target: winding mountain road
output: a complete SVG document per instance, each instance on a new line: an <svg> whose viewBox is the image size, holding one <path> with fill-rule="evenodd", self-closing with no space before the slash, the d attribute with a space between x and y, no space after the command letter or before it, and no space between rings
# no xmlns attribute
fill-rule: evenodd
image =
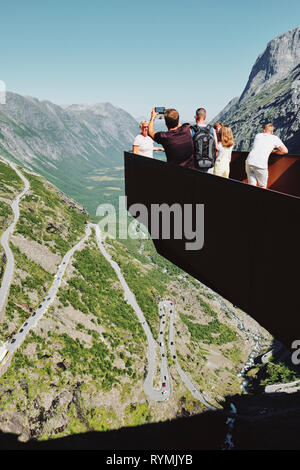
<svg viewBox="0 0 300 470"><path fill-rule="evenodd" d="M2 317L1 312L6 302L7 297L13 277L14 271L14 257L12 252L9 246L9 239L14 230L16 225L19 218L19 201L29 189L30 187L29 181L25 178L23 174L18 170L14 164L4 159L2 159L5 163L10 165L11 167L22 180L24 183L24 188L22 192L13 200L11 207L13 211L14 217L13 221L9 226L3 233L1 237L0 242L4 250L6 257L7 261L5 270L0 289L0 318Z"/></svg>
<svg viewBox="0 0 300 470"><path fill-rule="evenodd" d="M158 390L154 388L153 384L156 371L156 348L157 344L142 311L137 303L135 296L128 286L117 263L113 261L111 257L104 247L101 237L101 232L98 225L93 224L96 234L97 241L100 251L115 271L124 291L124 298L129 303L136 313L139 320L146 334L148 345L147 359L148 363L148 369L144 384L144 391L153 401L165 401L171 396L171 388L166 350L164 339L164 335L166 324L166 309L168 309L170 317L169 332L169 348L176 365L178 373L181 379L193 396L210 409L217 409L208 403L202 395L196 388L187 374L181 368L177 360L174 336L174 316L175 308L173 302L169 301L160 302L158 305L160 321L159 340L159 349L161 357L161 362L160 371L163 387Z"/></svg>
<svg viewBox="0 0 300 470"><path fill-rule="evenodd" d="M5 345L9 354L0 366L0 376L3 371L1 369L7 362L24 341L28 333L37 326L38 321L40 320L47 311L54 300L61 284L63 275L70 260L75 251L79 249L82 244L88 239L91 233L90 227L86 225L86 232L83 238L66 253L63 258L54 277L53 283L52 284L38 308L33 312L29 319L27 319L16 334Z"/></svg>
<svg viewBox="0 0 300 470"><path fill-rule="evenodd" d="M153 337L152 333L142 311L139 306L133 293L128 286L117 263L113 261L110 255L106 250L103 245L99 226L95 224L91 224L95 229L97 242L101 253L110 264L116 273L124 291L124 298L133 309L135 312L145 332L147 338L148 346L147 358L148 364L148 372L144 382L144 391L153 401L165 401L170 395L170 386L166 387L166 389L156 390L153 386L153 381L156 370L156 348L157 344ZM161 371L165 372L167 367L166 359L161 368ZM167 378L169 374L165 374Z"/></svg>
<svg viewBox="0 0 300 470"><path fill-rule="evenodd" d="M160 303L169 308L170 319L169 334L169 348L173 358L175 360L177 371L182 381L188 390L190 391L194 398L198 400L209 409L215 410L218 409L206 401L206 400L201 393L196 387L186 372L184 372L179 364L177 359L175 343L174 336L174 319L175 307L173 303L168 301Z"/></svg>
<svg viewBox="0 0 300 470"><path fill-rule="evenodd" d="M136 300L135 296L128 286L117 263L113 260L103 245L99 226L95 224L87 224L85 236L65 254L60 264L49 289L40 305L24 323L19 330L9 341L4 344L8 353L0 364L0 376L4 371L4 367L11 359L13 355L23 342L30 331L35 328L38 322L48 310L55 298L67 266L73 254L90 237L92 226L95 230L97 242L100 251L113 268L123 288L125 301L133 308L145 332L148 344L147 357L147 373L144 383L144 392L154 401L165 401L171 396L171 387L164 336L166 324L166 314L169 310L169 349L175 362L179 376L192 395L210 409L216 409L207 402L196 388L189 377L181 368L177 360L174 338L174 314L175 308L172 302L168 301L160 302L158 306L160 321L159 346L157 350L157 343L153 336L145 317ZM24 189L13 201L11 206L13 211L14 217L13 221L1 237L1 244L6 254L7 262L0 290L0 313L5 305L13 278L14 270L14 257L9 245L9 239L15 228L19 217L19 201L30 188L30 183L14 164L2 159L11 166L24 183ZM160 352L161 362L160 366L161 386L158 390L153 386L156 370L156 353Z"/></svg>
<svg viewBox="0 0 300 470"><path fill-rule="evenodd" d="M11 358L14 353L22 343L31 329L36 327L37 323L49 308L55 297L60 286L62 277L63 276L67 265L74 252L87 240L91 233L91 228L86 225L86 233L84 237L65 254L60 264L56 273L52 284L38 308L33 313L30 318L26 320L17 333L11 338L9 342L4 343L8 353L0 365L0 376L3 371L3 367ZM24 189L13 201L11 207L13 211L14 217L13 221L2 235L0 240L7 258L7 262L0 289L0 312L4 308L13 278L14 270L14 257L9 245L9 239L14 230L19 218L19 201L30 188L30 184L23 174L18 170L14 164L2 158L5 163L9 164L22 180L24 183Z"/></svg>

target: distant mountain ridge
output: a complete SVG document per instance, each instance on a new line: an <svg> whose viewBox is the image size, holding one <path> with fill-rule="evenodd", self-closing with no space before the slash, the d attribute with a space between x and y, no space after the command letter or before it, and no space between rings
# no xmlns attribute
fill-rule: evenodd
<svg viewBox="0 0 300 470"><path fill-rule="evenodd" d="M268 44L264 52L260 54L252 69L246 86L240 98L234 98L211 122L219 121L232 127L235 139L235 148L241 150L249 150L254 137L257 132L261 131L266 123L271 122L275 125L275 133L281 137L287 145L290 153L300 153L300 122L299 101L296 89L298 85L300 94L300 26L273 39Z"/></svg>
<svg viewBox="0 0 300 470"><path fill-rule="evenodd" d="M22 96L8 91L6 98L6 104L0 106L0 154L4 155L18 163L38 172L69 195L87 207L92 214L100 200L96 200L98 196L94 192L90 195L87 187L91 187L89 179L95 177L95 172L118 168L123 165L123 150L131 148L133 140L138 131L138 125L135 119L127 112L108 103L82 104L75 104L68 106L60 106L45 100L41 101L36 98ZM117 178L115 174L111 177Z"/></svg>

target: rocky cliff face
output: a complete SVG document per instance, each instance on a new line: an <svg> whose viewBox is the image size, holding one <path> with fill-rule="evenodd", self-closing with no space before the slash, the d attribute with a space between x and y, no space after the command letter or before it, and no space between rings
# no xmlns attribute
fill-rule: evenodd
<svg viewBox="0 0 300 470"><path fill-rule="evenodd" d="M299 110L300 82L300 26L270 41L265 51L259 56L252 69L246 86L239 100L235 98L216 116L213 122L218 120L228 125L232 126L236 143L235 148L241 150L249 150L256 133L261 131L266 123L271 122L275 125L275 133L281 137L288 147L290 153L300 153L300 114Z"/></svg>
<svg viewBox="0 0 300 470"><path fill-rule="evenodd" d="M246 86L240 98L241 101L257 94L264 89L286 77L300 62L300 26L279 36L270 41L263 53L259 55L252 69Z"/></svg>
<svg viewBox="0 0 300 470"><path fill-rule="evenodd" d="M235 97L231 100L230 100L228 104L222 110L219 114L215 116L211 123L214 123L218 121L221 121L227 113L232 112L233 112L233 110L238 108L239 98L240 97Z"/></svg>
<svg viewBox="0 0 300 470"><path fill-rule="evenodd" d="M242 150L249 150L252 144L255 134L262 131L265 124L269 122L273 123L275 127L275 134L279 136L287 146L290 153L300 153L300 110L298 102L298 98L295 93L294 84L300 81L300 64L295 70L284 79L270 86L254 96L243 101L218 117L220 121L232 127L235 139L235 148Z"/></svg>

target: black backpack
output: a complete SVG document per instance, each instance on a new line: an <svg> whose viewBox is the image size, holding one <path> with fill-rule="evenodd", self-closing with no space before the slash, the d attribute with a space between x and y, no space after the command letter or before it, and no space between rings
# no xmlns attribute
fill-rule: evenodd
<svg viewBox="0 0 300 470"><path fill-rule="evenodd" d="M196 125L190 127L196 132L193 137L194 147L194 164L196 169L203 170L207 170L213 167L215 163L216 157L216 148L215 139L211 132L211 126L207 124L207 127L200 127Z"/></svg>

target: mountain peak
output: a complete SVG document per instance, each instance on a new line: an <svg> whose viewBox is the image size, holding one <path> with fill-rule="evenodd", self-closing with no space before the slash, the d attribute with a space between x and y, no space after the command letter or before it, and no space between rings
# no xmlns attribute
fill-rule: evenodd
<svg viewBox="0 0 300 470"><path fill-rule="evenodd" d="M300 62L300 26L296 28L280 35L273 39L268 43L266 48L258 57L252 69L246 86L241 96L240 101L255 95L259 93L262 89L266 88L270 85L281 80L291 72Z"/></svg>
<svg viewBox="0 0 300 470"><path fill-rule="evenodd" d="M268 43L264 52L259 55L251 71L248 82L240 99L234 98L215 118L213 122L218 120L231 126L235 137L235 149L248 151L251 147L255 134L264 128L265 124L271 121L274 125L276 134L283 140L291 153L299 153L300 117L300 112L296 85L300 78L300 26L275 38Z"/></svg>
<svg viewBox="0 0 300 470"><path fill-rule="evenodd" d="M101 102L98 102L94 103L90 103L74 104L67 106L63 108L66 109L70 111L79 112L86 112L88 111L93 113L96 114L104 115L112 111L117 111L115 110L121 109L112 105L111 103L107 102L99 103Z"/></svg>

